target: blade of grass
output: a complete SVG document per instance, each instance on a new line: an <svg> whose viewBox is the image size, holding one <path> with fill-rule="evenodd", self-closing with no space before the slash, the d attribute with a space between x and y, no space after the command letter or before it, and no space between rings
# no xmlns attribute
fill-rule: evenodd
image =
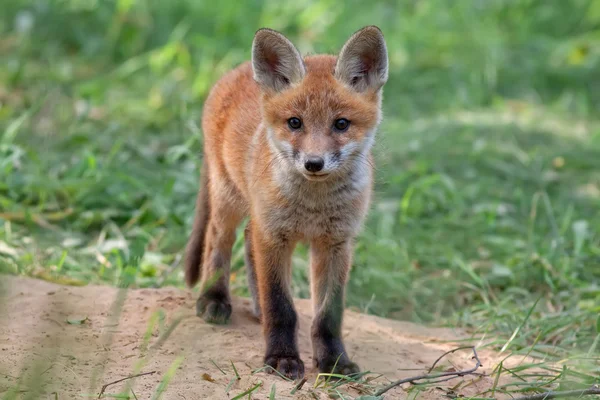
<svg viewBox="0 0 600 400"><path fill-rule="evenodd" d="M230 362L234 372L237 379L238 380L240 380L241 379L239 374L233 362L230 359Z"/></svg>
<svg viewBox="0 0 600 400"><path fill-rule="evenodd" d="M230 400L238 400L245 396L250 394L262 386L262 384L264 383L260 382L259 383L245 391L234 397Z"/></svg>
<svg viewBox="0 0 600 400"><path fill-rule="evenodd" d="M532 306L528 311L525 317L519 326L516 328L511 336L501 349L499 353L502 353L507 350L512 342L521 330L525 325L529 319L533 311L542 297L541 296L537 298L537 299Z"/></svg>

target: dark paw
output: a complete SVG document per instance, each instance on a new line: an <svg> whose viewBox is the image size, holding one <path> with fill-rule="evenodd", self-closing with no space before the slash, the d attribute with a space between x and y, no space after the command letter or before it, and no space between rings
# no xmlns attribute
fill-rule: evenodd
<svg viewBox="0 0 600 400"><path fill-rule="evenodd" d="M299 357L289 356L267 356L265 360L265 364L270 366L281 374L287 378L292 379L300 379L304 377L304 364ZM267 372L274 373L270 368Z"/></svg>
<svg viewBox="0 0 600 400"><path fill-rule="evenodd" d="M336 358L329 358L316 362L316 366L318 367L320 373L329 373L345 375L351 375L360 372L360 369L357 364L349 360L347 356L344 355L338 359Z"/></svg>
<svg viewBox="0 0 600 400"><path fill-rule="evenodd" d="M214 324L225 324L229 321L232 311L232 307L228 300L214 299L216 298L205 296L201 296L196 303L196 314L207 322Z"/></svg>

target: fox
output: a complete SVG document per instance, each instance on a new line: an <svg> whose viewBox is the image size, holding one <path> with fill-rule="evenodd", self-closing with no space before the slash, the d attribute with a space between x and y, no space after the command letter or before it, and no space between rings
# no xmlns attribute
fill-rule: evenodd
<svg viewBox="0 0 600 400"><path fill-rule="evenodd" d="M196 314L209 323L222 324L229 322L232 310L229 286L231 257L237 228L244 220L248 221L244 231L246 268L253 313L262 323L266 345L264 363L287 378L296 379L304 377L305 367L299 355L297 335L298 321L291 292L291 260L296 244L305 242L310 248L310 286L314 314L311 329L314 368L319 371L350 375L360 372L358 365L349 358L342 337L342 323L345 304L345 288L352 262L354 244L368 212L372 196L374 168L372 150L377 130L382 120L382 90L388 78L388 52L382 31L377 26L367 26L351 35L337 55L320 54L303 57L293 43L280 32L266 28L256 30L251 49L251 59L223 75L209 92L202 111L202 128L204 140L200 183L193 226L185 251L185 281L192 288L200 279L200 294L196 304Z"/></svg>

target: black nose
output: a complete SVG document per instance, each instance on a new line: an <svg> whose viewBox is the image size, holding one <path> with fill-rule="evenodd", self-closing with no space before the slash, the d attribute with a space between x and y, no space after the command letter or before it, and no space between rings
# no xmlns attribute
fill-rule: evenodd
<svg viewBox="0 0 600 400"><path fill-rule="evenodd" d="M310 172L317 172L322 170L324 166L324 159L320 157L308 157L304 165L306 170Z"/></svg>

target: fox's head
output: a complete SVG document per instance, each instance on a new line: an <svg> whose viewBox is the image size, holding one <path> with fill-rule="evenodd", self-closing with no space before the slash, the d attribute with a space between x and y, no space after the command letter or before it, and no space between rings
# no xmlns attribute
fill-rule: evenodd
<svg viewBox="0 0 600 400"><path fill-rule="evenodd" d="M252 63L254 78L263 91L262 102L263 122L266 126L270 145L278 159L288 163L309 180L324 180L331 176L345 174L353 168L356 162L365 162L373 142L376 129L381 119L381 93L388 76L388 59L385 41L381 31L376 26L368 26L353 34L343 47L338 57L330 56L314 56L304 59L291 42L283 35L270 29L261 29L256 33L252 48Z"/></svg>

